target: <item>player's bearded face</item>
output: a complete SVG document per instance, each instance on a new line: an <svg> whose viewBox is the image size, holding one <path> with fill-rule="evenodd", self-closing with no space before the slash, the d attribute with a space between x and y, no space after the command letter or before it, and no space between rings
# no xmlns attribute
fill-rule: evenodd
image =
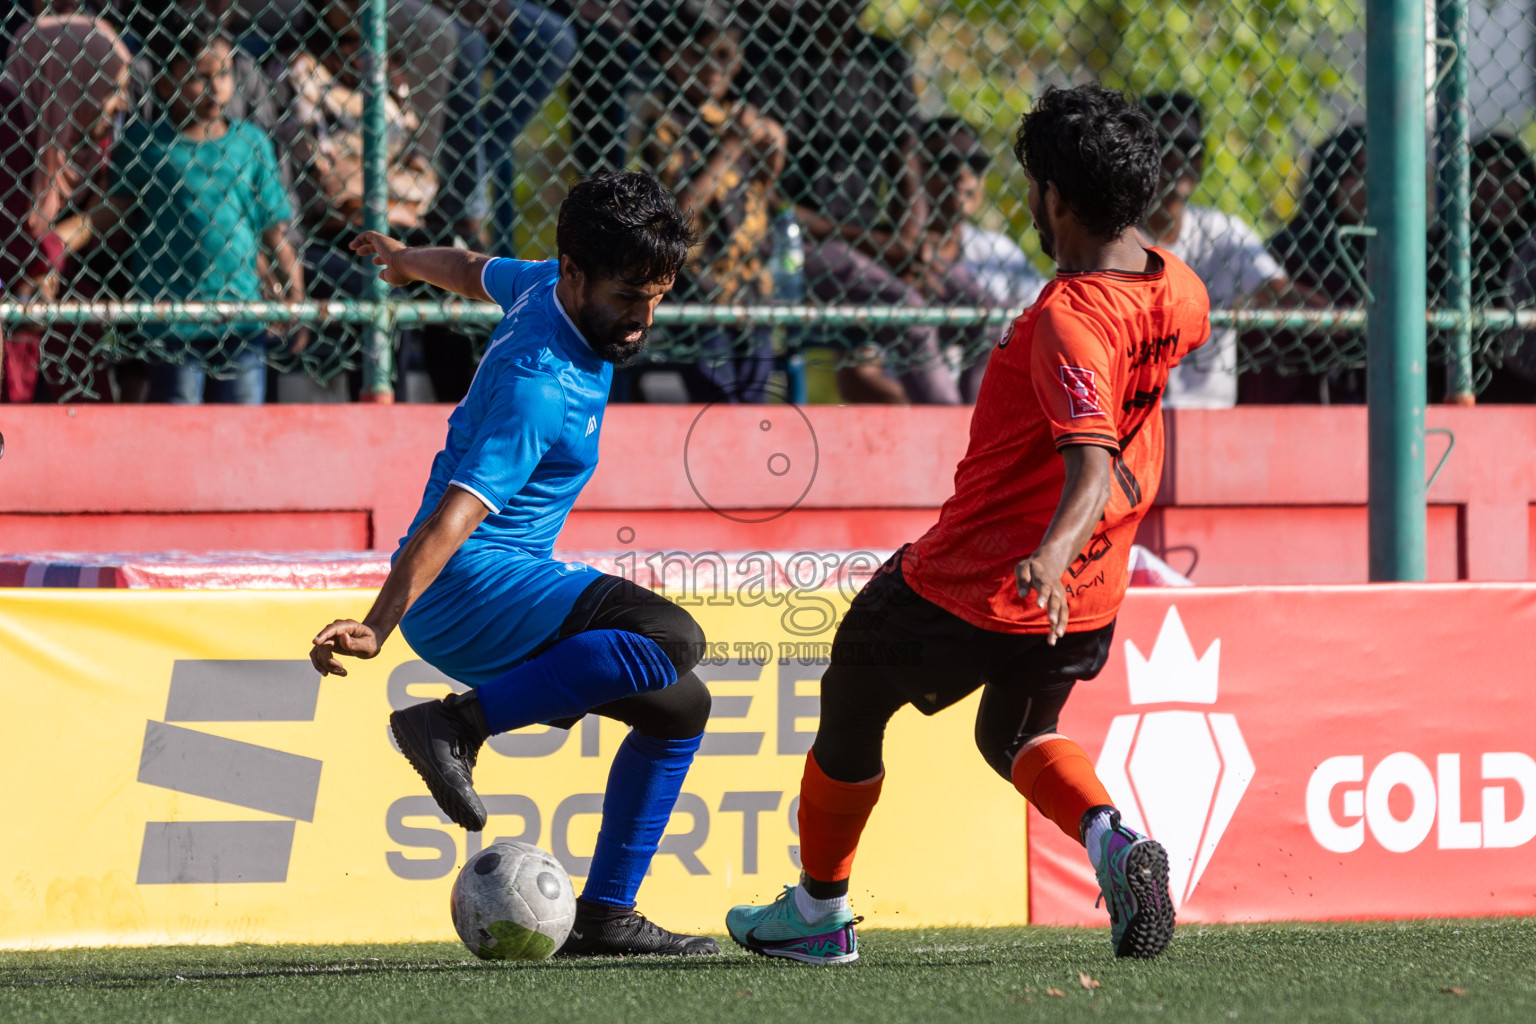
<svg viewBox="0 0 1536 1024"><path fill-rule="evenodd" d="M629 321L618 318L603 310L589 306L584 308L577 320L577 325L596 353L604 360L619 365L626 365L643 350L648 339L649 327L637 321Z"/></svg>
<svg viewBox="0 0 1536 1024"><path fill-rule="evenodd" d="M643 351L647 342L656 306L672 285L672 280L646 285L634 285L619 279L607 279L588 283L582 290L582 300L574 318L578 328L600 358L617 365L626 365Z"/></svg>

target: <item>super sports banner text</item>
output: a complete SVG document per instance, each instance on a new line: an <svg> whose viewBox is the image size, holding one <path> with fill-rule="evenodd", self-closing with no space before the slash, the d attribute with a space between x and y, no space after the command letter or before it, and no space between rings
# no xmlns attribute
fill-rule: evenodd
<svg viewBox="0 0 1536 1024"><path fill-rule="evenodd" d="M447 894L465 858L499 837L534 842L559 856L580 887L596 837L608 768L626 727L591 715L570 731L537 727L494 738L480 756L475 779L491 817L483 836L449 824L394 746L386 724L390 709L448 692L449 682L394 636L377 660L348 663L349 677L321 679L307 661L308 640L325 622L366 611L372 591L81 591L0 589L0 756L13 783L0 792L0 947L207 942L307 942L453 940ZM806 751L814 736L834 614L846 609L848 587L809 594L794 611L765 602L700 602L692 607L711 644L699 671L715 696L709 728L640 899L641 910L670 928L719 932L730 905L770 899L799 875L795 804ZM902 712L888 732L888 781L864 841L854 896L871 925L1022 924L1027 914L1023 801L982 763L971 738L975 699L934 720Z"/></svg>

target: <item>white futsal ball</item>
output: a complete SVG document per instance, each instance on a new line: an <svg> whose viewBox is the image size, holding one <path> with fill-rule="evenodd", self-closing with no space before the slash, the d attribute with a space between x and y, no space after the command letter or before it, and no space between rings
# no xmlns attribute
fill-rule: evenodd
<svg viewBox="0 0 1536 1024"><path fill-rule="evenodd" d="M576 909L575 896L569 876L557 860L546 851L527 843L503 841L491 845L468 860L452 885L451 910L455 930L469 949L482 959L538 961L548 958L563 944L573 924Z"/></svg>

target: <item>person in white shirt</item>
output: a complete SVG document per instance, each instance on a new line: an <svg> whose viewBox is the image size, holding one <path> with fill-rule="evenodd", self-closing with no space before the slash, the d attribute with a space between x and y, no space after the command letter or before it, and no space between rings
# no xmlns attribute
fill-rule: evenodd
<svg viewBox="0 0 1536 1024"><path fill-rule="evenodd" d="M1167 249L1193 269L1207 287L1212 310L1248 306L1288 306L1310 304L1313 296L1290 281L1253 228L1235 215L1188 202L1203 174L1205 155L1203 115L1197 101L1186 93L1148 94L1142 104L1157 125L1164 142L1160 193L1142 223L1143 231L1153 243ZM1214 327L1209 342L1183 360L1170 374L1162 406L1174 409L1224 409L1236 405L1238 368L1237 329L1230 327Z"/></svg>
<svg viewBox="0 0 1536 1024"><path fill-rule="evenodd" d="M968 221L960 225L961 263L1000 306L1019 311L1031 305L1046 283L1045 278L1038 272L1021 247L1006 234L981 228Z"/></svg>

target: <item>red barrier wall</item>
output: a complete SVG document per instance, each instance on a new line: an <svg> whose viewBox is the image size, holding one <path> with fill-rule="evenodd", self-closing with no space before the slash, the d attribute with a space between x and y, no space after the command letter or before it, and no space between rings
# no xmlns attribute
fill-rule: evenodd
<svg viewBox="0 0 1536 1024"><path fill-rule="evenodd" d="M4 407L0 407L0 550L305 549L392 548L414 512L433 455L442 443L446 406L272 406L256 408ZM950 492L953 468L966 446L969 409L613 406L604 425L601 464L560 540L565 550L892 548L924 531ZM1167 413L1169 459L1156 503L1140 541L1201 583L1349 583L1366 579L1366 424L1364 408L1245 407L1227 411ZM1536 515L1536 408L1431 408L1428 425L1454 433L1455 447L1430 493L1428 560L1431 580L1536 578L1536 551L1529 541ZM1447 434L1429 437L1430 465L1446 450Z"/></svg>

